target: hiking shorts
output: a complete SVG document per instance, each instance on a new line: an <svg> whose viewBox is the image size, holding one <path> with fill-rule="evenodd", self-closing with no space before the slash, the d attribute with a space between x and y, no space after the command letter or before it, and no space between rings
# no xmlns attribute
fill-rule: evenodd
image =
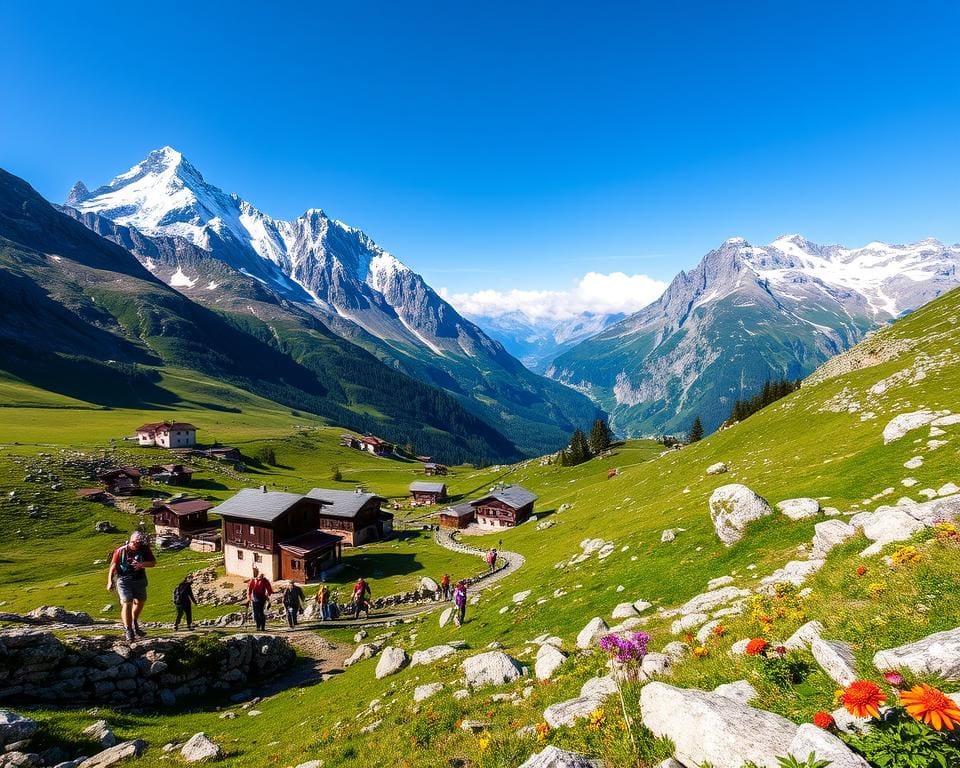
<svg viewBox="0 0 960 768"><path fill-rule="evenodd" d="M117 591L119 598L122 603L128 603L136 600L142 602L146 601L147 595L147 583L146 579L129 580L121 579L117 579Z"/></svg>

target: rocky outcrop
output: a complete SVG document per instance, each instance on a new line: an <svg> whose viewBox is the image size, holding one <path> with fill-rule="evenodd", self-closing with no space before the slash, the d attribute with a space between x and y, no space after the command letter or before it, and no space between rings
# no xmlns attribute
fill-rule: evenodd
<svg viewBox="0 0 960 768"><path fill-rule="evenodd" d="M821 507L818 500L811 498L795 498L782 501L776 504L776 508L787 517L792 520L801 520L816 516L821 512Z"/></svg>
<svg viewBox="0 0 960 768"><path fill-rule="evenodd" d="M516 681L521 675L521 669L519 663L501 651L490 651L465 659L462 665L467 686L471 688L476 688L488 685L500 685Z"/></svg>
<svg viewBox="0 0 960 768"><path fill-rule="evenodd" d="M180 755L184 761L189 763L200 762L206 762L218 760L223 756L222 748L202 732L193 735L183 746L180 751Z"/></svg>
<svg viewBox="0 0 960 768"><path fill-rule="evenodd" d="M724 544L730 546L740 540L748 524L773 513L770 507L765 500L745 485L739 484L729 484L717 488L710 497L709 504L710 514L717 535Z"/></svg>
<svg viewBox="0 0 960 768"><path fill-rule="evenodd" d="M142 755L148 745L143 740L137 739L120 743L81 762L77 768L106 768Z"/></svg>
<svg viewBox="0 0 960 768"><path fill-rule="evenodd" d="M397 673L407 665L409 659L406 653L402 648L394 647L385 647L381 653L376 667L375 674L376 678L380 679Z"/></svg>
<svg viewBox="0 0 960 768"><path fill-rule="evenodd" d="M824 558L836 546L844 542L856 534L856 528L841 520L831 519L816 524L814 537L812 543L811 558Z"/></svg>
<svg viewBox="0 0 960 768"><path fill-rule="evenodd" d="M576 753L563 750L551 745L546 747L540 752L534 754L518 768L594 768L595 763Z"/></svg>
<svg viewBox="0 0 960 768"><path fill-rule="evenodd" d="M905 669L919 675L928 675L951 681L960 680L960 627L933 634L915 642L877 652L873 659L874 666L880 670Z"/></svg>
<svg viewBox="0 0 960 768"><path fill-rule="evenodd" d="M30 740L36 732L38 727L37 721L10 710L2 709L0 713L0 750L8 745Z"/></svg>
<svg viewBox="0 0 960 768"><path fill-rule="evenodd" d="M269 678L287 669L295 659L295 653L284 638L267 635L231 635L199 650L179 638L148 638L129 645L103 636L71 636L62 641L51 632L36 630L7 630L0 634L0 700L7 702L53 702L73 705L94 702L100 705L149 706L174 703L178 698L203 695L218 690L226 691L252 680Z"/></svg>
<svg viewBox="0 0 960 768"><path fill-rule="evenodd" d="M870 768L868 763L861 757L852 752L841 740L832 734L809 723L800 725L795 736L790 745L788 752L801 761L806 760L812 753L819 760L829 760L829 768Z"/></svg>
<svg viewBox="0 0 960 768"><path fill-rule="evenodd" d="M914 534L924 528L924 524L912 516L904 509L899 507L881 506L872 513L868 512L860 513L850 519L850 524L858 528L862 528L864 535L874 543L860 553L865 557L878 554L886 544L910 539Z"/></svg>
<svg viewBox="0 0 960 768"><path fill-rule="evenodd" d="M884 426L883 435L884 444L888 444L901 438L911 431L930 424L939 417L949 414L949 411L936 412L924 410L899 414Z"/></svg>

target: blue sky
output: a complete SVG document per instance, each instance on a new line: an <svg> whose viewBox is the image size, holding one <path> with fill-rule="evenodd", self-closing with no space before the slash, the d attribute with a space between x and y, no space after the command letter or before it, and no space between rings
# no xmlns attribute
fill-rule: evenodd
<svg viewBox="0 0 960 768"><path fill-rule="evenodd" d="M459 294L484 289L567 290L587 272L645 274L664 282L730 235L767 243L781 233L800 232L819 242L911 241L927 236L960 242L960 70L955 53L960 7L955 3L702 3L424 2L376 3L0 3L4 119L0 120L0 165L24 177L50 199L61 200L76 178L98 185L166 143L180 149L214 184L242 195L273 216L292 217L315 205L365 231L436 285Z"/></svg>

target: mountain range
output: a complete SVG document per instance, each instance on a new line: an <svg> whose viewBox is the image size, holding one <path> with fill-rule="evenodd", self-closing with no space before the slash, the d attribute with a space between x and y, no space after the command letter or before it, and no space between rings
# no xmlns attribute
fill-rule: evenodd
<svg viewBox="0 0 960 768"><path fill-rule="evenodd" d="M708 432L716 428L729 416L733 401L756 393L768 378L802 378L828 358L851 347L872 330L911 311L960 284L960 247L928 239L906 246L873 242L860 248L815 244L798 235L787 235L766 246L754 246L742 238L731 238L706 255L693 271L680 273L658 300L555 357L546 374L588 394L611 414L611 425L623 435L684 433L698 414Z"/></svg>
<svg viewBox="0 0 960 768"><path fill-rule="evenodd" d="M465 408L508 438L523 453L531 455L558 449L576 426L586 426L601 411L581 393L529 371L497 341L459 314L417 274L359 230L330 218L321 209L310 209L291 222L272 218L235 194L228 194L206 181L198 170L176 150L167 147L151 152L143 161L91 192L81 181L71 190L63 210L93 230L130 250L147 270L194 301L266 325L266 333L277 337L277 324L316 323L337 336L368 351L392 369L449 393ZM309 346L304 344L293 354L306 354Z"/></svg>

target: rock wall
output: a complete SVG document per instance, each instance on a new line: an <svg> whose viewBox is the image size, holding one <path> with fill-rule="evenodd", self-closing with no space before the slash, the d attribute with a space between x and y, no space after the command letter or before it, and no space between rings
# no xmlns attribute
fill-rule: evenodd
<svg viewBox="0 0 960 768"><path fill-rule="evenodd" d="M254 680L269 678L287 669L295 660L295 653L285 639L267 635L238 634L218 639L210 636L179 638L149 638L130 644L102 636L70 636L61 640L51 632L27 629L0 632L0 704L42 702L135 706L172 705L181 697L201 696L213 691L226 691Z"/></svg>

